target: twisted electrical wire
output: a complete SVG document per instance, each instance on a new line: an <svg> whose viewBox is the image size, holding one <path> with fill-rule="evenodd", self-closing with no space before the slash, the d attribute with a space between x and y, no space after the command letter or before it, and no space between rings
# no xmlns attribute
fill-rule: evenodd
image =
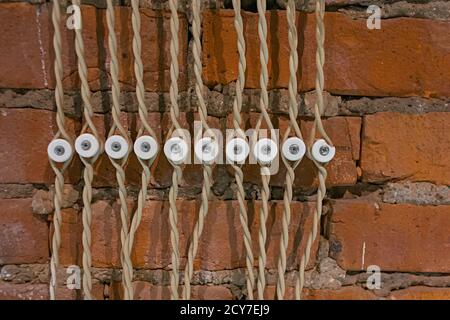
<svg viewBox="0 0 450 320"><path fill-rule="evenodd" d="M269 103L268 100L268 91L267 87L268 83L268 54L267 37L266 6L266 0L257 0L258 18L258 33L260 41L260 62L261 66L260 81L261 94L260 95L260 115L255 132L257 134L263 118L267 124L269 130L273 133L273 126L267 111ZM270 180L270 174L268 166L261 166L261 177L262 181L261 196L262 205L260 211L260 225L258 237L259 239L258 277L257 285L258 297L260 300L264 299L264 292L266 284L265 272L265 268L267 260L266 248L265 248L267 237L266 223L268 218L270 190L269 186Z"/></svg>
<svg viewBox="0 0 450 320"><path fill-rule="evenodd" d="M55 174L55 193L53 198L54 206L53 222L54 230L52 240L50 266L50 275L49 292L51 300L55 300L56 296L57 276L57 269L59 265L59 250L61 243L61 223L62 219L61 212L61 207L63 195L64 183L64 178L63 174L70 164L72 159L72 156L60 168L53 160L49 159L50 164ZM59 1L54 0L52 10L52 20L54 31L53 42L53 46L55 54L54 69L56 83L55 90L56 114L56 121L58 129L54 139L63 138L72 145L72 141L67 132L65 126L64 108L63 104L64 94L63 86L62 82L63 74L62 51L60 26L61 22L61 14Z"/></svg>
<svg viewBox="0 0 450 320"><path fill-rule="evenodd" d="M295 0L288 0L286 11L288 26L288 38L290 50L289 63L290 76L289 79L289 125L283 137L283 143L288 139L292 130L296 137L302 139L302 135L297 119L298 115L297 90L297 76L298 64L297 43L298 45L297 36L295 6ZM289 227L291 216L291 204L293 196L293 186L295 178L295 168L300 164L301 159L292 163L282 155L282 159L286 168L285 187L283 198L284 208L282 219L282 232L280 242L280 255L278 261L277 268L278 274L276 291L278 300L283 300L285 293L285 277L287 258L287 250L289 239Z"/></svg>
<svg viewBox="0 0 450 320"><path fill-rule="evenodd" d="M141 126L138 132L138 138L146 133L153 137L156 141L156 135L148 122L148 112L145 104L144 97L145 90L143 80L143 65L141 57L141 40L140 35L141 23L139 9L139 0L131 0L132 12L133 44L134 64L134 68L136 79L136 94L138 102ZM123 249L122 252L124 256L131 253L134 241L134 238L142 218L142 212L146 199L148 185L150 182L150 167L154 159L144 160L138 158L139 161L142 167L141 180L141 188L139 192L137 208L133 216L127 238L126 245ZM126 286L128 290L125 294L125 299L129 300L133 299L134 295L132 284L134 270L131 263L128 269L124 270L124 275Z"/></svg>
<svg viewBox="0 0 450 320"><path fill-rule="evenodd" d="M238 74L238 78L236 82L236 95L233 104L233 124L235 131L235 136L246 140L246 136L241 128L242 119L241 114L243 94L245 83L246 57L245 56L246 46L243 31L243 25L241 13L241 0L233 0L233 6L235 15L234 19L234 23L237 35L237 44L239 56ZM243 185L243 172L240 165L233 163L232 166L235 173L235 179L237 187L237 199L239 204L240 214L240 220L243 232L243 236L246 255L246 267L247 273L246 277L247 297L249 300L253 300L253 292L255 285L255 277L253 268L254 264L254 259L252 249L252 242L248 219L247 209L245 205L245 193Z"/></svg>
<svg viewBox="0 0 450 320"><path fill-rule="evenodd" d="M202 200L198 215L198 219L193 229L192 238L188 251L188 259L185 268L184 278L183 299L190 300L191 290L190 283L192 279L194 270L193 264L198 248L198 243L202 233L205 219L208 213L209 199L213 182L212 173L212 165L203 161L203 182L201 196ZM203 130L214 140L215 138L207 123L207 108L203 96L202 64L201 59L202 48L200 39L201 35L200 1L193 0L192 4L193 22L192 20L193 43L194 71L196 81L195 86L195 90L198 102L198 110Z"/></svg>
<svg viewBox="0 0 450 320"><path fill-rule="evenodd" d="M310 139L309 144L311 147L315 139L317 129L320 135L324 138L329 145L333 145L331 140L324 130L321 117L324 111L323 91L324 89L324 75L323 68L325 60L325 52L324 47L325 31L324 20L325 4L324 0L316 0L316 6L315 10L316 20L316 39L317 43L316 60L316 80L315 84L317 97L314 109L314 113L315 121L310 133ZM313 222L312 229L308 236L305 250L301 258L300 265L295 287L295 296L297 300L301 300L301 294L305 281L305 269L308 264L310 258L312 246L317 236L320 226L320 220L322 213L322 206L326 191L326 182L327 172L325 166L314 159L311 154L311 150L307 148L307 155L314 163L318 170L319 186L317 192L316 207L313 214Z"/></svg>
<svg viewBox="0 0 450 320"><path fill-rule="evenodd" d="M172 182L169 193L169 214L170 236L172 250L171 263L172 269L170 275L170 284L171 300L179 300L179 294L178 290L179 284L179 234L177 225L178 223L178 211L176 206L176 202L178 195L178 188L182 175L182 171L181 166L175 163L171 162L173 167ZM178 61L179 47L178 32L179 34L179 23L177 10L178 6L178 0L169 0L169 5L171 13L170 24L171 39L170 44L170 54L171 58L170 69L170 80L171 78L169 93L171 106L170 109L170 115L172 126L167 137L175 130L181 132L181 127L178 121L180 114L178 102L178 89L179 67Z"/></svg>
<svg viewBox="0 0 450 320"><path fill-rule="evenodd" d="M110 65L110 71L112 86L112 112L113 123L107 137L111 137L117 130L122 137L126 139L128 143L128 149L126 154L122 159L118 160L109 157L116 170L116 179L118 184L120 203L121 233L121 243L122 247L121 258L121 262L123 270L122 282L124 289L124 293L126 300L132 292L131 282L127 281L126 276L130 274L130 270L132 267L131 259L127 244L127 239L129 224L129 215L127 205L127 192L125 184L125 173L124 168L126 164L130 150L130 142L127 132L120 122L120 104L119 100L120 92L119 79L118 81L119 65L117 55L117 41L114 27L115 23L114 8L112 0L107 0L107 6L106 17L108 32L108 43L111 60Z"/></svg>
<svg viewBox="0 0 450 320"><path fill-rule="evenodd" d="M91 267L92 263L91 248L91 233L92 209L91 207L92 197L93 165L98 158L101 152L99 152L92 158L88 158L80 157L83 164L84 164L83 175L84 184L82 193L83 203L82 217L83 229L82 236L83 252L82 256L83 272L83 287L84 299L88 300L92 300L92 282ZM78 62L78 72L81 83L81 94L84 107L83 112L83 118L85 122L80 133L92 132L96 139L100 141L97 130L92 120L93 116L93 109L91 101L91 93L88 81L88 74L85 59L85 53L82 32L82 28L75 28L75 46ZM75 5L80 6L80 0L74 0L71 2ZM81 15L80 22L82 24Z"/></svg>

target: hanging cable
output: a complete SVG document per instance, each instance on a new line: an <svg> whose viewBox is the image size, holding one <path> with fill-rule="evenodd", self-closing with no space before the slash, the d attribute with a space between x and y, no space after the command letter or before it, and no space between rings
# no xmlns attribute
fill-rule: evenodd
<svg viewBox="0 0 450 320"><path fill-rule="evenodd" d="M170 235L172 250L172 255L171 260L172 268L170 276L170 284L171 300L179 300L179 294L178 290L179 284L179 234L177 225L178 223L178 211L176 206L176 202L178 195L178 189L182 176L182 169L178 162L172 161L168 158L173 167L172 182L169 193L169 213ZM170 110L170 115L172 126L169 132L168 137L175 131L182 132L181 127L178 121L180 114L178 102L178 89L179 67L178 63L179 45L178 32L179 34L178 4L178 0L169 0L169 5L171 13L170 24L171 39L170 44L170 54L171 58L170 71L170 77L171 79L169 92L171 105ZM165 150L167 144L166 141Z"/></svg>
<svg viewBox="0 0 450 320"><path fill-rule="evenodd" d="M59 1L54 0L52 10L52 21L54 29L53 44L55 55L54 68L56 83L55 89L56 115L56 121L58 129L53 141L49 144L48 151L50 164L55 174L55 192L53 200L54 204L54 211L53 220L54 232L52 237L52 241L50 265L50 280L49 291L51 300L55 300L56 296L57 276L57 269L59 265L59 250L61 242L61 208L64 185L64 173L70 164L72 159L72 152L71 148L72 142L66 130L65 125L64 106L63 104L64 94L62 81L63 73L62 52L60 27L61 23L61 15ZM57 162L63 162L62 168L57 165Z"/></svg>
<svg viewBox="0 0 450 320"><path fill-rule="evenodd" d="M289 227L291 216L291 204L293 196L293 186L295 178L295 169L299 164L304 154L305 149L301 132L297 121L298 113L297 90L297 72L298 68L297 39L295 4L295 0L288 0L286 11L288 26L288 38L290 50L289 63L289 69L290 73L289 82L289 125L283 137L283 146L282 159L287 171L286 170L284 197L283 195L284 208L282 220L282 232L280 242L280 254L278 263L277 300L283 300L285 293L285 278L287 255L287 250L289 239ZM293 130L294 137L289 138Z"/></svg>
<svg viewBox="0 0 450 320"><path fill-rule="evenodd" d="M136 94L138 102L140 122L140 128L138 132L137 139L134 146L135 152L142 167L141 182L141 187L138 197L138 205L131 222L126 244L123 249L121 254L130 256L132 249L135 235L141 221L143 208L146 200L148 184L150 183L150 167L154 160L157 152L156 137L155 133L148 123L148 112L145 104L144 97L145 90L143 80L143 65L141 57L141 41L140 34L141 22L139 8L139 0L131 0L132 12L133 42L134 68L136 80ZM131 258L127 258L130 264L124 271L125 287L129 289L125 294L125 300L131 300L134 296L132 284L134 270L131 262Z"/></svg>
<svg viewBox="0 0 450 320"><path fill-rule="evenodd" d="M83 287L84 297L87 301L92 299L92 278L90 269L92 264L91 249L91 231L92 211L91 207L92 195L93 165L100 155L101 147L98 132L92 120L93 116L93 110L91 102L91 92L89 87L87 70L82 32L82 19L80 15L80 28L75 28L75 46L78 62L78 71L81 82L81 94L84 107L83 112L84 124L81 131L81 135L77 139L75 143L75 147L84 166L83 175L84 184L82 193L83 203L82 219L83 227L82 239L83 249L82 261L83 265ZM73 0L72 3L79 7L81 2L78 0Z"/></svg>
<svg viewBox="0 0 450 320"><path fill-rule="evenodd" d="M257 134L261 125L262 120L264 119L271 133L274 129L267 111L268 107L268 92L267 88L268 82L268 55L267 38L266 5L266 0L257 0L258 18L258 33L260 41L260 62L261 66L260 81L261 92L260 97L260 116L256 127L255 134ZM258 277L257 288L259 300L264 299L264 292L266 284L265 269L267 258L265 244L266 246L267 235L266 224L268 216L270 191L269 187L270 179L270 171L267 165L271 163L265 164L260 162L261 168L261 177L262 181L261 198L262 206L260 210L260 225L258 237L259 239ZM275 145L261 145L262 149L270 152L274 152ZM267 139L262 139L259 141L266 143Z"/></svg>
<svg viewBox="0 0 450 320"><path fill-rule="evenodd" d="M305 269L308 264L311 254L311 249L313 244L316 239L320 226L320 221L322 213L322 206L326 191L326 182L327 172L325 166L325 161L318 161L320 155L325 156L330 155L334 155L335 150L331 140L324 129L321 117L324 111L323 91L324 89L324 75L323 68L325 60L324 42L325 36L324 16L325 8L325 4L324 0L316 0L316 6L315 10L316 20L316 39L317 43L316 60L316 83L315 81L317 99L314 108L314 115L315 119L310 134L309 148L307 150L307 155L313 162L318 170L319 186L317 192L316 207L313 214L313 223L312 228L308 236L305 250L301 258L299 273L296 280L295 291L295 296L297 300L301 299L301 294L305 281L304 277L305 273ZM315 143L316 129L324 140L317 140ZM319 141L320 148L317 151L321 154L318 156L315 147Z"/></svg>
<svg viewBox="0 0 450 320"><path fill-rule="evenodd" d="M108 41L110 57L110 71L112 86L112 111L113 124L108 134L108 138L105 144L105 149L112 163L116 170L116 178L118 185L120 202L121 234L121 243L122 247L121 262L123 270L122 279L125 297L128 298L132 292L131 282L127 281L126 275L129 275L132 267L130 253L128 252L127 239L129 224L129 215L127 205L127 192L125 184L125 173L124 168L126 164L130 150L129 138L127 132L120 122L120 105L119 101L120 89L118 77L119 69L119 65L117 55L117 42L114 27L115 23L114 8L112 0L107 0L107 8L106 17L108 32ZM120 135L115 135L117 130Z"/></svg>
<svg viewBox="0 0 450 320"><path fill-rule="evenodd" d="M233 104L233 114L234 138L239 138L246 142L246 137L241 127L242 122L241 115L242 103L243 97L242 97L245 84L246 59L245 55L246 47L243 30L243 23L241 13L241 0L233 0L234 15L234 23L237 35L237 44L239 56L238 74L238 78L236 82L236 95ZM241 165L231 162L235 173L235 179L237 187L237 196L240 212L240 220L243 232L243 236L246 255L246 264L247 274L246 278L247 296L248 300L253 300L253 292L255 285L255 279L253 267L254 265L254 259L252 249L252 241L249 227L247 209L245 203L245 193L243 185L243 173Z"/></svg>
<svg viewBox="0 0 450 320"><path fill-rule="evenodd" d="M192 6L193 20L192 24L193 42L194 71L196 80L195 86L195 90L198 102L198 110L202 128L210 140L204 138L197 142L200 144L200 151L203 168L203 183L201 195L202 200L198 215L198 219L194 227L192 238L188 251L188 259L185 268L184 279L183 298L189 301L191 293L190 283L193 276L193 267L194 261L198 248L198 243L202 233L204 225L204 221L208 213L208 207L212 183L213 185L212 170L212 162L206 161L203 157L203 152L214 153L218 147L214 144L216 140L214 134L207 123L207 108L203 96L202 64L201 59L202 48L200 39L201 33L200 1L192 0ZM206 148L213 148L208 151Z"/></svg>

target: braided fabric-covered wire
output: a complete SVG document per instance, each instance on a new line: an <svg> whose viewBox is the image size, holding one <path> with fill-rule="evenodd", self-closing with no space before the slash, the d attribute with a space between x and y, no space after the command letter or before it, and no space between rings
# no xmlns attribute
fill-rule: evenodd
<svg viewBox="0 0 450 320"><path fill-rule="evenodd" d="M60 168L53 160L49 159L50 164L55 174L55 191L53 199L54 206L53 223L54 230L52 238L50 266L50 278L49 291L51 300L55 300L56 296L57 276L57 269L59 265L59 250L61 243L61 209L64 186L64 173L72 161L72 156ZM52 8L52 20L54 31L53 42L53 46L55 54L54 69L56 83L55 90L56 114L56 121L58 129L54 139L60 138L64 139L73 145L71 139L66 130L65 124L64 107L63 103L64 95L63 85L62 81L63 75L62 50L60 24L61 26L61 11L59 1L54 0Z"/></svg>
<svg viewBox="0 0 450 320"><path fill-rule="evenodd" d="M107 0L107 6L106 17L108 32L108 43L111 60L110 65L110 72L112 87L112 107L111 111L113 120L113 124L110 129L108 136L109 138L117 132L128 141L128 149L126 154L122 159L118 160L109 157L116 171L116 179L118 184L120 204L121 232L121 239L122 249L121 260L123 271L122 282L124 290L126 300L132 292L131 282L127 281L126 275L130 275L131 259L127 244L127 240L129 225L129 214L127 204L127 192L125 184L125 172L124 168L126 164L130 151L131 144L127 132L120 122L120 104L119 100L120 92L120 88L118 76L119 72L119 64L117 56L117 43L115 31L115 21L114 8L112 0Z"/></svg>
<svg viewBox="0 0 450 320"><path fill-rule="evenodd" d="M82 241L83 247L82 264L83 262L83 289L84 297L87 301L92 299L92 278L90 269L92 264L91 247L91 232L92 210L91 206L92 198L92 184L94 172L93 165L101 153L100 151L95 157L89 158L79 157L84 165L83 176L84 183L82 195L83 201L82 221L83 225ZM80 17L81 28L75 28L75 46L78 62L78 72L81 83L81 94L84 107L83 112L83 116L84 124L81 133L85 133L89 131L93 134L98 141L100 141L98 133L93 121L93 109L91 101L91 92L89 88L87 66L85 60L85 53L82 32L82 17ZM74 0L71 2L75 5L80 6L80 0Z"/></svg>
<svg viewBox="0 0 450 320"><path fill-rule="evenodd" d="M204 226L204 222L208 212L209 200L211 192L211 188L213 183L212 170L212 165L203 161L203 183L201 195L201 204L198 215L198 219L193 229L192 238L188 251L188 259L185 268L184 279L183 298L189 300L191 293L190 283L192 279L194 270L193 264L198 249L198 245ZM192 0L192 7L193 19L192 23L193 43L194 71L196 81L195 86L195 90L198 102L198 110L202 127L206 134L214 140L216 139L207 122L207 108L204 100L203 93L202 66L201 58L202 50L201 42L200 38L201 32L200 1Z"/></svg>
<svg viewBox="0 0 450 320"><path fill-rule="evenodd" d="M298 116L297 85L298 55L297 50L298 37L296 27L295 0L289 0L287 4L286 11L288 26L288 38L290 50L289 63L290 76L289 81L289 126L283 136L283 143L288 139L292 132L297 137L302 139L302 134L297 119ZM291 216L291 203L293 196L293 186L295 178L295 170L301 161L301 159L292 163L285 158L282 153L282 160L287 170L284 194L283 198L284 208L282 220L282 233L280 241L280 255L278 260L277 297L278 301L284 299L285 291L285 277L287 258L287 250L289 239L289 227Z"/></svg>
<svg viewBox="0 0 450 320"><path fill-rule="evenodd" d="M171 162L173 167L172 182L169 193L169 214L170 238L172 249L172 255L171 260L172 268L170 276L170 282L171 300L179 300L179 294L178 290L179 284L179 267L180 263L179 250L179 234L177 225L178 223L178 211L176 206L176 202L178 195L178 188L182 175L182 171L181 166L175 163ZM179 22L177 10L178 6L178 0L169 0L169 5L171 13L170 24L171 41L170 42L170 54L171 58L170 69L170 80L171 78L169 93L171 106L170 109L170 115L172 126L169 132L168 137L175 131L181 132L181 127L178 120L180 114L178 102L178 89L179 67L178 61L179 47L179 41L178 37L179 27Z"/></svg>
<svg viewBox="0 0 450 320"><path fill-rule="evenodd" d="M267 36L266 5L266 0L257 0L258 18L258 33L260 41L260 62L261 66L260 81L261 94L260 95L260 116L255 129L255 134L257 134L263 119L267 123L268 129L273 133L273 126L267 110L269 106L268 97L268 55ZM270 187L269 189L270 177L270 173L268 167L262 165L261 170L262 187L261 192L261 199L262 205L260 211L260 226L258 235L259 245L258 270L258 278L257 285L258 297L260 300L264 299L264 292L266 284L265 272L265 268L267 260L266 248L265 248L267 237L266 223L268 217L269 209Z"/></svg>
<svg viewBox="0 0 450 320"><path fill-rule="evenodd" d="M234 23L237 35L237 44L239 56L238 74L238 78L236 82L236 95L233 104L233 126L235 130L235 136L246 140L245 134L241 128L242 119L240 114L242 107L243 93L245 82L246 59L245 55L246 47L244 36L244 31L241 13L241 0L233 0L233 6L235 14ZM252 247L252 240L248 220L248 215L245 200L245 193L243 183L243 172L241 166L233 163L232 166L235 173L235 179L237 187L237 199L239 204L240 214L240 220L243 232L243 236L246 255L246 267L247 273L246 277L247 297L249 300L253 300L253 291L255 287L254 262Z"/></svg>
<svg viewBox="0 0 450 320"><path fill-rule="evenodd" d="M316 91L317 97L314 109L314 114L315 120L310 133L309 144L311 148L316 136L316 129L320 135L329 145L333 146L332 142L324 129L321 117L324 111L324 102L323 98L324 82L324 73L323 68L325 60L325 52L324 48L325 30L324 22L325 0L316 0L316 7L315 11L316 17L316 39L317 43L316 60ZM317 193L316 207L313 216L313 222L312 229L308 236L307 241L306 248L301 258L299 272L296 282L295 291L295 296L298 301L301 297L301 293L305 282L305 269L309 261L311 253L311 249L319 231L323 200L326 193L326 183L327 172L324 165L314 160L311 154L310 148L307 148L307 157L313 161L318 170L319 186Z"/></svg>
<svg viewBox="0 0 450 320"><path fill-rule="evenodd" d="M141 55L142 47L140 35L141 22L139 8L139 0L131 0L132 12L133 44L134 64L134 68L136 80L136 93L139 109L140 127L138 133L138 137L148 134L156 140L156 135L154 131L150 126L148 119L148 113L144 98L145 90L143 80L143 74L144 70ZM141 221L143 208L144 208L147 194L148 185L150 182L150 167L154 159L147 160L143 160L137 157L142 167L141 182L141 188L139 192L137 208L132 218L129 231L126 240L126 245L123 246L122 251L123 256L129 256L124 260L130 263L123 271L123 275L126 289L124 296L125 300L129 300L133 299L134 295L132 283L134 270L130 256L132 251L135 235Z"/></svg>

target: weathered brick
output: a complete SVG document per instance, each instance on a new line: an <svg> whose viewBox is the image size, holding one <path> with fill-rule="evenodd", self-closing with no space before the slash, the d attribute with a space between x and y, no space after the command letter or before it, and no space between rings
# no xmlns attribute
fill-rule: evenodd
<svg viewBox="0 0 450 320"><path fill-rule="evenodd" d="M54 174L49 162L47 152L48 143L53 139L57 129L54 112L41 110L23 109L0 109L0 145L4 146L0 152L0 183L52 183L54 178ZM80 177L80 173L79 169L80 163L74 156L74 160L66 175L67 182L76 183ZM68 133L74 138L76 133L79 129L79 124L72 119L66 118L66 124Z"/></svg>
<svg viewBox="0 0 450 320"><path fill-rule="evenodd" d="M339 289L335 290L325 289L327 290L305 290L304 297L305 295L305 299L314 300L373 300L377 298L370 290L366 290L361 287L357 286L350 286L348 287L343 287Z"/></svg>
<svg viewBox="0 0 450 320"><path fill-rule="evenodd" d="M54 207L55 185L50 186L51 192L43 189L34 190L32 197L32 205L33 213L37 214L46 215L53 213ZM65 184L63 188L61 206L63 208L69 208L73 207L78 200L80 195L78 191L70 184ZM25 195L21 197L26 197Z"/></svg>
<svg viewBox="0 0 450 320"><path fill-rule="evenodd" d="M0 49L0 69L9 76L0 78L0 87L9 88L54 88L53 62L54 56L52 43L53 33L53 27L51 17L51 5L44 5L36 6L22 3L0 4L0 18L3 26L0 38L2 45ZM170 13L146 9L141 9L142 58L144 62L144 82L147 91L167 91L170 83L169 69L170 63L169 47L170 41ZM97 9L91 6L82 6L83 33L88 71L88 78L92 90L104 89L109 87L108 73L110 60L107 42L108 34L104 9ZM135 83L133 66L131 12L130 7L116 6L115 11L119 66L119 80L124 88L134 90ZM66 16L63 10L61 27L64 70L64 87L72 89L79 88L80 84L78 79L76 57L74 46L74 32L66 27ZM180 13L180 53L179 57L180 71L180 83L181 89L185 88L186 80L187 38L187 21L184 15Z"/></svg>
<svg viewBox="0 0 450 320"><path fill-rule="evenodd" d="M301 298L305 300L373 300L377 297L370 291L358 286L347 286L335 290L329 289L322 289L318 290L308 289L304 289L302 292ZM272 300L276 298L276 287L271 285L272 286L267 286L265 293L265 298ZM293 287L287 287L286 292L285 299L290 300L295 299L295 291Z"/></svg>
<svg viewBox="0 0 450 320"><path fill-rule="evenodd" d="M4 282L0 282L0 300L49 300L49 289L48 284L44 284L40 283L36 284L32 283L16 284ZM82 290L73 290L69 289L64 285L59 285L56 291L56 300L83 300ZM103 299L103 285L97 283L93 283L93 288L92 293L97 300Z"/></svg>
<svg viewBox="0 0 450 320"><path fill-rule="evenodd" d="M212 201L199 245L198 253L195 262L195 268L205 270L217 270L232 269L245 266L245 253L239 215L239 207L237 201ZM132 257L136 268L148 268L152 269L167 268L171 262L171 250L168 217L169 204L165 201L147 201L143 214L141 223L136 235ZM98 267L111 267L120 266L120 218L118 202L112 203L100 201L93 204L92 238L92 248L93 266ZM288 268L294 268L306 242L306 237L301 230L310 230L312 221L312 211L313 203L292 202L292 210L297 213L292 216L290 231L290 241L288 249ZM200 203L196 201L184 200L178 200L181 265L184 266L187 250L187 240L191 235L194 223L197 219ZM279 246L281 231L281 218L283 207L281 202L274 202L271 207L267 224L268 234L267 268L274 269L278 258ZM249 220L252 228L253 244L255 259L258 255L258 240L259 210L261 203L257 202L248 204ZM314 245L311 264L313 264L318 241Z"/></svg>
<svg viewBox="0 0 450 320"><path fill-rule="evenodd" d="M355 184L357 180L356 162L359 158L359 145L360 137L361 119L357 117L336 117L323 120L324 127L336 147L336 156L327 166L328 175L327 180L327 186L351 185ZM318 182L317 175L317 170L314 164L305 156L296 170L295 186L299 188L308 189L317 186ZM261 184L260 166L256 164L247 164L243 166L244 176L244 181L256 184ZM286 170L281 158L279 156L279 169L277 173L271 176L270 185L284 187ZM275 128L280 130L280 142L289 123L288 118L272 115L272 121ZM244 130L254 128L259 117L259 113L243 114ZM302 132L306 145L309 141L309 137L311 128L313 121L303 119L299 120ZM228 124L227 128L232 128L232 115L227 118ZM230 175L234 171L230 166L229 169ZM261 127L265 130L265 124Z"/></svg>
<svg viewBox="0 0 450 320"><path fill-rule="evenodd" d="M36 9L37 7L29 4L21 3L8 4L2 3L0 6L0 21L2 21L2 32L0 39L2 45L0 49L0 68L7 77L2 76L0 80L0 87L9 88L43 88L47 86L49 81L50 65L48 59L45 58L50 44L47 39L44 46L42 37L46 30L50 30L47 23L47 27L43 27L40 22L43 21L52 21L49 19L41 19L41 11Z"/></svg>
<svg viewBox="0 0 450 320"><path fill-rule="evenodd" d="M48 300L49 296L48 285L44 284L13 284L5 282L0 282L0 300Z"/></svg>
<svg viewBox="0 0 450 320"><path fill-rule="evenodd" d="M47 221L32 214L31 199L0 199L0 265L5 264L36 263L46 263L49 257L48 244L48 232Z"/></svg>
<svg viewBox="0 0 450 320"><path fill-rule="evenodd" d="M61 266L77 265L81 265L82 253L83 249L82 244L82 218L81 213L73 209L69 208L62 211L61 238L61 244L60 248L59 253L60 262ZM52 230L53 233L53 227Z"/></svg>
<svg viewBox="0 0 450 320"><path fill-rule="evenodd" d="M419 206L407 204L390 204L380 203L367 199L356 199L352 200L336 200L333 206L330 235L330 254L344 270L364 270L370 265L378 265L382 271L429 272L449 272L450 255L446 249L450 244L448 234L448 229L450 225L450 206Z"/></svg>
<svg viewBox="0 0 450 320"><path fill-rule="evenodd" d="M442 71L450 67L449 55L450 47L440 45L450 41L448 30L450 26L449 21L436 21L425 19L412 19L400 18L383 21L383 27L379 30L371 30L366 27L366 19L355 19L342 13L325 13L326 30L325 45L326 58L325 69L325 90L334 94L378 96L407 96L418 95L428 97L450 97L450 76ZM234 14L232 10L211 11L204 11L203 30L203 58L205 83L209 86L228 83L237 79L238 61L236 35L233 22ZM289 75L288 61L289 53L286 16L285 11L271 11L266 14L268 22L269 67L269 88L287 88ZM315 14L298 14L297 27L299 34L299 90L306 91L313 89L315 81ZM253 61L247 65L246 87L251 88L259 88L259 40L257 28L258 18L257 13L243 12L247 50L246 55L247 61ZM384 42L389 46L379 46Z"/></svg>
<svg viewBox="0 0 450 320"><path fill-rule="evenodd" d="M445 133L450 131L450 113L437 112L418 115L408 115L397 113L379 113L364 117L362 140L361 165L364 181L377 183L392 180L426 181L438 184L450 184L450 136Z"/></svg>
<svg viewBox="0 0 450 320"><path fill-rule="evenodd" d="M415 286L404 289L400 290L392 291L389 298L393 300L450 300L450 288L436 288L421 286Z"/></svg>
<svg viewBox="0 0 450 320"><path fill-rule="evenodd" d="M168 286L155 285L144 281L133 281L134 295L134 300L159 300L163 299L167 300L171 298L170 287ZM227 287L218 285L195 285L191 287L191 300L232 300L233 297L231 292ZM113 300L123 300L123 290L120 283L114 283L111 292L110 298Z"/></svg>

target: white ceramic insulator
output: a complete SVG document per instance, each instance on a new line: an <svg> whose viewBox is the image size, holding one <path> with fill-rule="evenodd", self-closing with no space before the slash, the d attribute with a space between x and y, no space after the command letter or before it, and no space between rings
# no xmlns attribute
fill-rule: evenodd
<svg viewBox="0 0 450 320"><path fill-rule="evenodd" d="M232 163L244 163L249 154L250 148L248 142L241 138L233 138L227 143L226 148L226 156L228 161Z"/></svg>
<svg viewBox="0 0 450 320"><path fill-rule="evenodd" d="M273 161L276 157L278 153L278 148L276 144L272 139L267 138L263 138L259 140L258 140L255 145L253 149L253 154L258 162L262 164L269 164L273 162Z"/></svg>
<svg viewBox="0 0 450 320"><path fill-rule="evenodd" d="M322 163L326 163L332 160L335 155L336 149L335 151L335 147L330 146L324 139L319 139L313 144L312 149L312 155L315 160Z"/></svg>
<svg viewBox="0 0 450 320"><path fill-rule="evenodd" d="M129 146L128 145L128 141L127 143L126 139L119 135L113 135L106 140L105 145L105 151L109 157L118 160L123 158L127 155Z"/></svg>
<svg viewBox="0 0 450 320"><path fill-rule="evenodd" d="M47 150L49 158L55 162L60 163L66 162L67 161L71 158L72 154L72 148L69 142L64 139L53 139L49 144Z"/></svg>
<svg viewBox="0 0 450 320"><path fill-rule="evenodd" d="M305 144L302 139L301 139L297 137L291 137L287 139L286 140L282 147L282 153L285 158L290 161L297 161L302 159L306 151L306 147Z"/></svg>
<svg viewBox="0 0 450 320"><path fill-rule="evenodd" d="M134 145L134 151L137 157L143 160L149 160L153 158L157 155L158 149L158 144L156 140L151 136L147 135L139 137L135 142Z"/></svg>
<svg viewBox="0 0 450 320"><path fill-rule="evenodd" d="M100 145L98 141L93 134L86 133L81 135L75 140L75 149L79 156L83 158L91 158L97 155L100 149Z"/></svg>
<svg viewBox="0 0 450 320"><path fill-rule="evenodd" d="M182 138L178 137L175 137L168 139L164 146L164 153L168 159L172 162L176 164L180 164L186 161L188 154L188 146L187 144Z"/></svg>
<svg viewBox="0 0 450 320"><path fill-rule="evenodd" d="M217 143L210 137L205 137L200 139L195 143L194 150L196 158L205 163L211 164L215 161L218 155L219 151L219 147Z"/></svg>

